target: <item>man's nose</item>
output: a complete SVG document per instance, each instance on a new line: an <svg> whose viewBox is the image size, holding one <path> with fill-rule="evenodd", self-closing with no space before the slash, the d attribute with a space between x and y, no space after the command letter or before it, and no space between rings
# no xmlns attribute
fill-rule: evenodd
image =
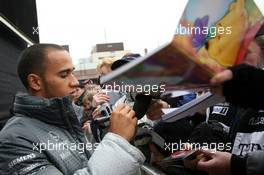
<svg viewBox="0 0 264 175"><path fill-rule="evenodd" d="M79 86L79 82L75 76L73 75L75 74L71 74L71 78L70 85L73 87L78 87Z"/></svg>

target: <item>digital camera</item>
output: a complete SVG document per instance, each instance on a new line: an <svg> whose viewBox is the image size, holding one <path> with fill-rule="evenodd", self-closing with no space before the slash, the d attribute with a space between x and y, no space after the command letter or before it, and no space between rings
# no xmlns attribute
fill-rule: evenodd
<svg viewBox="0 0 264 175"><path fill-rule="evenodd" d="M103 103L100 108L99 111L99 112L102 118L103 117L110 117L110 116L112 112L112 108L109 103Z"/></svg>

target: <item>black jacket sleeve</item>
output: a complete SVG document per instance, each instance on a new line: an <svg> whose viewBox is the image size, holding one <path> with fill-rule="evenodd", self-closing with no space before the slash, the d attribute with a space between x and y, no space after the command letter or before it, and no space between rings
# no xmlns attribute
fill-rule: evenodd
<svg viewBox="0 0 264 175"><path fill-rule="evenodd" d="M246 156L242 157L236 155L232 155L231 160L231 174L234 175L263 175L264 169L263 163L264 159L264 151L253 151L255 152L248 153Z"/></svg>
<svg viewBox="0 0 264 175"><path fill-rule="evenodd" d="M230 69L233 73L233 79L229 81L226 81L223 85L223 93L226 98L226 100L233 104L238 105L243 107L262 108L264 107L264 71L251 66L245 64L241 64L230 68Z"/></svg>
<svg viewBox="0 0 264 175"><path fill-rule="evenodd" d="M246 157L242 157L232 154L231 161L231 174L234 175L247 175L247 174L246 159L247 161Z"/></svg>

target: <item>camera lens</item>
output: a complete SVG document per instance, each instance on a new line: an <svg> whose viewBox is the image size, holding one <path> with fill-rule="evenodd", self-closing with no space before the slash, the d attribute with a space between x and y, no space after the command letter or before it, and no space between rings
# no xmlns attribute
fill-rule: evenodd
<svg viewBox="0 0 264 175"><path fill-rule="evenodd" d="M105 117L106 115L107 117L107 112L104 110L101 111L101 116Z"/></svg>

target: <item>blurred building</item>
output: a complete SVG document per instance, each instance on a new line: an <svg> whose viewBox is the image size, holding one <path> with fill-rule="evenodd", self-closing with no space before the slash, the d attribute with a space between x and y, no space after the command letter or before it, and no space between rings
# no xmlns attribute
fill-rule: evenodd
<svg viewBox="0 0 264 175"><path fill-rule="evenodd" d="M96 70L97 63L96 65L96 63L92 63L90 58L83 58L79 59L79 61L77 65L75 65L75 69L74 73L76 77L78 80L97 79L97 78L99 75Z"/></svg>
<svg viewBox="0 0 264 175"><path fill-rule="evenodd" d="M119 59L125 55L126 54L130 52L129 50L124 50L124 44L121 42L117 43L110 43L96 44L96 46L92 49L91 54L91 59L93 63L100 63L103 58L108 57L115 57Z"/></svg>
<svg viewBox="0 0 264 175"><path fill-rule="evenodd" d="M124 50L124 44L121 42L117 43L110 43L96 44L94 48L92 48L91 55L91 57L89 58L80 58L78 64L74 66L76 68L74 72L78 80L84 80L91 79L95 80L99 75L96 70L97 65L102 62L101 61L101 60L106 57L115 57L118 59L122 58L124 55L130 52L129 50Z"/></svg>

